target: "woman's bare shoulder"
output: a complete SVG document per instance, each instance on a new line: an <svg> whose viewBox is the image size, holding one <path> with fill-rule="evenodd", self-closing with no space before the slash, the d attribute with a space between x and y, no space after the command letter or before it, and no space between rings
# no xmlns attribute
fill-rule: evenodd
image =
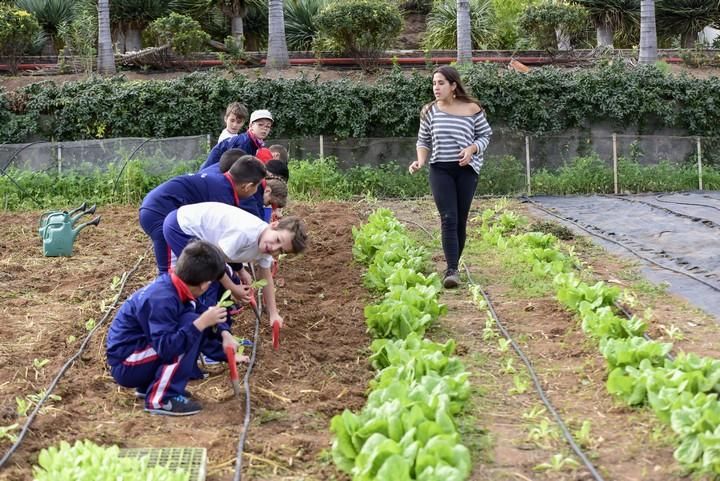
<svg viewBox="0 0 720 481"><path fill-rule="evenodd" d="M467 112L467 115L471 115L473 116L483 111L483 109L477 104L473 102L469 102L464 106Z"/></svg>

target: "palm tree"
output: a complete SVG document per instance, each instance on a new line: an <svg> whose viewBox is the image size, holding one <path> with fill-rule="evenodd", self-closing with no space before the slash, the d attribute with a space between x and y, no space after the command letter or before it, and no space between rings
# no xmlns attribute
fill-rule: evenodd
<svg viewBox="0 0 720 481"><path fill-rule="evenodd" d="M120 46L120 51L137 51L141 49L141 38L142 32L153 20L168 15L171 10L169 2L162 0L113 0L111 7L111 20L119 34L124 39Z"/></svg>
<svg viewBox="0 0 720 481"><path fill-rule="evenodd" d="M422 42L423 48L430 49L452 49L458 47L458 16L457 9L458 5L456 0L445 0L436 2L433 6L431 12L427 17L427 26ZM492 6L490 0L469 0L471 44L478 48L482 48L486 46L492 35Z"/></svg>
<svg viewBox="0 0 720 481"><path fill-rule="evenodd" d="M318 33L318 29L314 22L314 18L317 14L328 2L328 0L288 0L284 2L285 4L285 9L284 13L286 38L288 47L294 50L311 50L313 45L314 40Z"/></svg>
<svg viewBox="0 0 720 481"><path fill-rule="evenodd" d="M640 38L639 61L642 64L651 64L657 61L657 39L655 17L655 4L654 0L641 0L641 19Z"/></svg>
<svg viewBox="0 0 720 481"><path fill-rule="evenodd" d="M269 0L269 23L268 21L269 33L268 52L267 56L266 67L270 69L280 69L289 67L289 58L285 34L284 15L284 0Z"/></svg>
<svg viewBox="0 0 720 481"><path fill-rule="evenodd" d="M74 12L73 7L75 1L69 0L16 0L15 5L21 9L30 12L37 18L38 22L50 41L45 44L46 49L44 53L48 55L56 55L58 50L61 46L58 35L58 28L61 24L72 21Z"/></svg>
<svg viewBox="0 0 720 481"><path fill-rule="evenodd" d="M110 25L110 9L109 0L98 0L98 59L97 66L99 74L113 74L116 72L114 56L113 52Z"/></svg>
<svg viewBox="0 0 720 481"><path fill-rule="evenodd" d="M457 0L457 63L472 63L472 49L470 11L469 0Z"/></svg>
<svg viewBox="0 0 720 481"><path fill-rule="evenodd" d="M693 48L698 38L698 34L706 27L720 20L720 2L716 0L657 0L656 5L657 28L663 37L667 35L675 36L680 34L682 47Z"/></svg>
<svg viewBox="0 0 720 481"><path fill-rule="evenodd" d="M248 7L248 0L219 0L218 5L224 14L231 19L231 34L234 38L236 44L240 49L244 48L244 32L243 19L247 13Z"/></svg>
<svg viewBox="0 0 720 481"><path fill-rule="evenodd" d="M600 47L613 47L614 34L616 30L626 28L632 24L637 25L639 20L636 13L639 9L639 0L573 0L571 1L586 8L596 28L597 45Z"/></svg>

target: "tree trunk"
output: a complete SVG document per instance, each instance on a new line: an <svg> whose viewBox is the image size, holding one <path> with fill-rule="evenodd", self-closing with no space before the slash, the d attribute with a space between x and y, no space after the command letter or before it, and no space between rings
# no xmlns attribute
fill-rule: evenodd
<svg viewBox="0 0 720 481"><path fill-rule="evenodd" d="M555 30L558 51L567 51L571 50L571 44L570 37L561 27L557 27Z"/></svg>
<svg viewBox="0 0 720 481"><path fill-rule="evenodd" d="M142 50L142 45L141 34L140 30L132 26L128 26L124 33L125 33L125 52L134 52Z"/></svg>
<svg viewBox="0 0 720 481"><path fill-rule="evenodd" d="M698 32L686 32L681 35L681 44L683 48L691 49L694 48L698 40Z"/></svg>
<svg viewBox="0 0 720 481"><path fill-rule="evenodd" d="M114 32L114 44L116 48L118 53L123 54L126 52L125 45L125 34L122 28L116 28Z"/></svg>
<svg viewBox="0 0 720 481"><path fill-rule="evenodd" d="M114 74L116 71L111 35L110 22L110 11L109 0L98 0L98 55L97 66L99 74Z"/></svg>
<svg viewBox="0 0 720 481"><path fill-rule="evenodd" d="M469 1L467 0L457 0L457 62L461 64L464 63L472 63L472 51L471 28Z"/></svg>
<svg viewBox="0 0 720 481"><path fill-rule="evenodd" d="M639 59L639 64L651 64L657 61L657 42L654 0L641 0L641 17L640 36Z"/></svg>
<svg viewBox="0 0 720 481"><path fill-rule="evenodd" d="M235 40L236 44L240 49L244 49L244 36L243 17L238 15L234 15L231 19L231 35Z"/></svg>
<svg viewBox="0 0 720 481"><path fill-rule="evenodd" d="M614 31L612 25L605 23L606 24L601 24L596 27L596 31L597 47L606 47L613 48Z"/></svg>
<svg viewBox="0 0 720 481"><path fill-rule="evenodd" d="M277 69L288 68L290 64L286 40L284 22L284 0L269 0L269 37L268 52L266 66L269 69Z"/></svg>

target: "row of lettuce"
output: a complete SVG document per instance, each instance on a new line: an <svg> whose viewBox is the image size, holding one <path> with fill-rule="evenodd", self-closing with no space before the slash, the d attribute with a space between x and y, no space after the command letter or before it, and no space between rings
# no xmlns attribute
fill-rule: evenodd
<svg viewBox="0 0 720 481"><path fill-rule="evenodd" d="M524 259L535 274L552 277L557 300L580 317L582 330L596 342L607 363L608 373L607 390L633 406L648 405L662 421L670 425L679 444L673 455L685 469L698 473L720 474L720 404L717 397L720 392L720 360L681 352L674 360L669 355L673 344L654 341L644 335L648 326L646 320L634 316L628 318L620 313L617 303L621 293L619 288L600 282L591 285L582 280L582 274L576 269L579 263L571 252L562 252L556 237L551 234L536 232L520 232L521 217L511 212L496 208L486 210L481 216L480 234L484 241L509 254Z"/></svg>
<svg viewBox="0 0 720 481"><path fill-rule="evenodd" d="M461 443L455 417L462 411L470 393L469 374L454 353L455 343L452 339L443 344L424 339L425 330L446 311L446 307L438 302L441 285L437 274L424 275L428 260L428 251L410 239L404 227L388 209L379 209L370 215L367 224L353 230L355 259L369 267L363 278L366 286L383 297L378 303L366 306L365 315L368 330L375 339L371 346L370 364L378 371L371 382L366 405L357 413L347 410L331 419L331 429L335 436L332 448L332 456L338 468L351 475L353 481L410 481L461 481L467 479L472 467L469 450Z"/></svg>

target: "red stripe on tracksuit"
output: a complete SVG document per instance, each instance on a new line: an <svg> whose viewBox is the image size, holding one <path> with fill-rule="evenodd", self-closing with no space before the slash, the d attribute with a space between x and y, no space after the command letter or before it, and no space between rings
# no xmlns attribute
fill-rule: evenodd
<svg viewBox="0 0 720 481"><path fill-rule="evenodd" d="M163 368L158 380L154 384L149 397L149 404L154 408L159 410L162 406L161 401L165 395L167 388L171 383L173 377L179 366L184 354L175 358L173 364L167 365Z"/></svg>
<svg viewBox="0 0 720 481"><path fill-rule="evenodd" d="M148 346L142 349L138 350L134 352L123 361L123 365L130 366L134 366L148 363L154 361L159 357L157 353L152 346L148 345Z"/></svg>

